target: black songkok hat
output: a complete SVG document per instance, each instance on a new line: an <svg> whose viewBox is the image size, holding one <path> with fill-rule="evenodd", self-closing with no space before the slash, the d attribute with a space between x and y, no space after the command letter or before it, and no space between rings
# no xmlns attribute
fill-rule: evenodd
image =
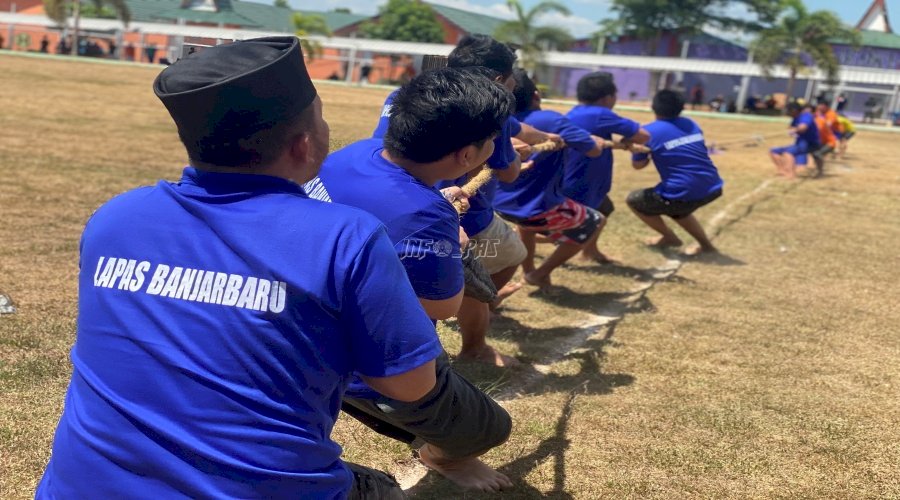
<svg viewBox="0 0 900 500"><path fill-rule="evenodd" d="M234 155L240 151L239 141L286 120L293 120L311 104L317 94L305 66L298 38L291 36L250 39L204 49L179 60L161 72L154 82L154 92L166 107L176 124L182 141L197 144L204 153L204 159L212 164L218 158L234 160Z"/></svg>

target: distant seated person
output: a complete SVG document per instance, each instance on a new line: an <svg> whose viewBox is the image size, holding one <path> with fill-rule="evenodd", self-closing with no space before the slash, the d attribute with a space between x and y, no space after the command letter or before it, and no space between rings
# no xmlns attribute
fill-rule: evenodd
<svg viewBox="0 0 900 500"><path fill-rule="evenodd" d="M791 179L796 178L796 166L806 167L807 163L807 156L821 147L821 143L817 126L813 114L805 109L802 104L792 100L787 107L788 113L792 120L789 130L790 134L796 137L795 143L790 146L777 147L770 150L770 156L776 168L776 173Z"/></svg>
<svg viewBox="0 0 900 500"><path fill-rule="evenodd" d="M723 95L718 95L708 102L711 111L716 112L720 112L725 102Z"/></svg>
<svg viewBox="0 0 900 500"><path fill-rule="evenodd" d="M688 251L688 254L716 251L700 223L692 213L720 197L722 193L723 182L709 156L702 131L694 121L680 116L684 106L684 99L676 93L666 90L657 93L653 100L652 108L657 120L642 127L650 134L650 141L646 144L651 150L650 154L633 154L632 164L635 169L644 169L652 159L662 181L654 187L632 191L627 198L627 204L641 220L661 235L648 243L658 247L677 247L682 245L682 241L666 224L661 216L669 216L696 240L699 246Z"/></svg>
<svg viewBox="0 0 900 500"><path fill-rule="evenodd" d="M750 95L752 96L748 96L745 102L745 111L752 113L756 113L759 101L758 96Z"/></svg>
<svg viewBox="0 0 900 500"><path fill-rule="evenodd" d="M599 229L604 219L600 212L566 197L563 192L566 163L566 150L547 153L538 153L530 158L531 166L523 171L514 182L501 184L495 199L495 208L502 217L516 225L528 254L522 264L525 280L532 285L547 289L552 285L550 275L552 271L572 258L585 247ZM534 83L523 70L517 69L513 72L516 79L516 116L518 120L537 129L560 135L567 146L589 158L599 157L602 152L604 139L592 135L558 112L541 109L541 97ZM552 253L536 269L534 259L537 232L543 234L558 244Z"/></svg>
<svg viewBox="0 0 900 500"><path fill-rule="evenodd" d="M883 110L880 100L874 96L869 96L864 104L864 108L863 123L874 123L875 120L881 117Z"/></svg>

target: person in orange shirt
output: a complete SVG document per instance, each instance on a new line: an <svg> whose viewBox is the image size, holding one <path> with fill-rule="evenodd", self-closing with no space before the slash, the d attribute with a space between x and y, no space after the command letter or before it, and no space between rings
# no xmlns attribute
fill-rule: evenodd
<svg viewBox="0 0 900 500"><path fill-rule="evenodd" d="M821 111L823 106L835 117L833 123L837 124L837 116L835 112L829 109L827 104L821 103L816 107L815 119L820 139L821 147L812 153L815 166L815 177L821 176L824 171L824 160L826 155L835 151L838 145L838 140L834 132L833 127L829 122L827 113Z"/></svg>

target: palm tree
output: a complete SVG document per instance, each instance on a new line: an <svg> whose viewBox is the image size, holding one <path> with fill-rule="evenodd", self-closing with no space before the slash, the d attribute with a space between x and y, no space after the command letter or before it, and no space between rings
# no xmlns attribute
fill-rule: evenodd
<svg viewBox="0 0 900 500"><path fill-rule="evenodd" d="M563 28L550 26L535 26L536 18L542 15L556 12L565 15L571 15L569 9L562 4L554 1L542 1L526 12L518 0L507 0L507 6L516 14L516 19L504 22L495 31L494 36L499 40L517 45L522 54L522 65L528 72L533 72L542 60L542 52L549 50L565 50L573 40L572 35Z"/></svg>
<svg viewBox="0 0 900 500"><path fill-rule="evenodd" d="M760 66L765 76L770 77L775 65L782 64L789 70L789 77L785 93L789 100L792 96L793 88L798 75L810 69L809 61L824 72L830 84L838 83L840 65L833 52L832 43L839 42L848 42L855 47L860 46L860 36L858 32L844 26L832 12L820 10L810 13L800 0L786 0L786 10L773 27L761 31L751 46L754 59Z"/></svg>
<svg viewBox="0 0 900 500"><path fill-rule="evenodd" d="M296 34L300 39L301 46L308 59L313 59L322 52L321 44L307 37L314 35L332 36L332 33L328 26L324 17L319 15L306 15L299 13L295 13L293 17Z"/></svg>
<svg viewBox="0 0 900 500"><path fill-rule="evenodd" d="M69 15L73 16L73 31L71 51L71 55L77 56L78 52L81 11L81 0L43 0L44 8L47 16L61 26L65 26ZM125 0L91 0L97 11L101 11L106 6L111 7L116 14L126 27L131 19L131 14L129 9Z"/></svg>

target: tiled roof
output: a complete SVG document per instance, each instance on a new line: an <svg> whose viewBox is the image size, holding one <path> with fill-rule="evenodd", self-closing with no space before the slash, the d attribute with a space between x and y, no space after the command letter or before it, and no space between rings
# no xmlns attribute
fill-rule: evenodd
<svg viewBox="0 0 900 500"><path fill-rule="evenodd" d="M371 18L371 16L362 15L331 11L327 12L305 11L297 11L300 13L306 15L320 15L325 18L325 21L330 30L334 31Z"/></svg>
<svg viewBox="0 0 900 500"><path fill-rule="evenodd" d="M468 33L473 34L483 34L492 36L498 27L507 20L486 15L433 3L427 3L437 14L442 16Z"/></svg>
<svg viewBox="0 0 900 500"><path fill-rule="evenodd" d="M270 4L239 0L219 0L220 11L216 12L197 10L183 9L181 0L126 0L134 21L145 22L175 21L182 18L189 22L234 25L258 30L291 33L295 31L292 18L295 11L288 8L276 7ZM366 19L368 16L334 12L297 11L306 15L319 15L324 18L328 27L333 31Z"/></svg>
<svg viewBox="0 0 900 500"><path fill-rule="evenodd" d="M900 49L900 35L875 31L863 30L865 31L860 31L862 47L870 47L892 49ZM846 44L846 42L837 41L833 41L834 44Z"/></svg>

